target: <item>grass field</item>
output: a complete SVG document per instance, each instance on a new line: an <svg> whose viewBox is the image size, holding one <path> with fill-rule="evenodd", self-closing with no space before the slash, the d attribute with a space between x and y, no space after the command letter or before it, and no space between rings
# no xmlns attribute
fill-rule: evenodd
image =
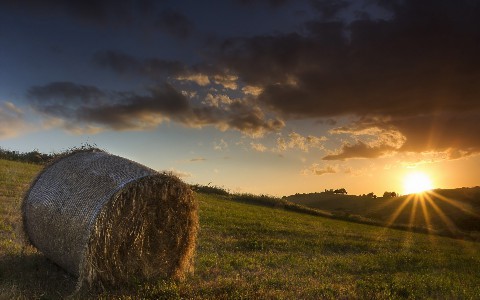
<svg viewBox="0 0 480 300"><path fill-rule="evenodd" d="M374 198L363 196L318 193L306 194L298 194L286 197L284 199L298 204L332 213L334 215L357 215L382 224L400 226L407 228L425 228L427 232L434 232L445 235L480 241L480 187L443 190L439 189L417 195L413 194L389 198Z"/></svg>
<svg viewBox="0 0 480 300"><path fill-rule="evenodd" d="M154 284L136 283L135 289L110 291L97 294L84 291L73 298L176 299L361 299L478 299L480 292L480 243L471 242L359 224L232 201L226 197L203 194L197 194L200 210L200 228L194 274L183 283L161 282ZM9 162L0 160L0 299L53 299L68 296L75 291L75 280L51 263L41 254L30 248L23 249L18 231L20 222L19 208L22 195L31 180L39 170L38 166Z"/></svg>

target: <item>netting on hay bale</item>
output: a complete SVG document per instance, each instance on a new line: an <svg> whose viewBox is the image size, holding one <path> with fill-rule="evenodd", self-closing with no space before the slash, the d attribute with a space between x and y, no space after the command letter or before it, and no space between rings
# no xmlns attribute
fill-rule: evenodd
<svg viewBox="0 0 480 300"><path fill-rule="evenodd" d="M23 224L26 237L30 243L42 252L51 260L78 278L79 287L86 282L90 285L112 286L137 280L147 280L159 278L183 279L186 274L193 270L193 257L198 226L197 206L190 188L176 177L166 174L160 173L132 161L100 151L83 151L59 159L45 168L33 182L22 203Z"/></svg>

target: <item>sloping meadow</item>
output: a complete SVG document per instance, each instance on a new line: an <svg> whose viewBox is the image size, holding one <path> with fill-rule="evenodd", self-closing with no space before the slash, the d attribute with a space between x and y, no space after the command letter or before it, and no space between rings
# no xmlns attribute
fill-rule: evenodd
<svg viewBox="0 0 480 300"><path fill-rule="evenodd" d="M113 296L128 299L134 298L187 299L214 299L269 298L288 299L347 298L351 299L432 298L458 298L473 299L480 294L480 244L430 235L419 234L347 222L232 201L228 198L217 195L195 194L199 207L200 227L195 258L195 273L190 275L182 282L161 280L157 282L133 282L134 288L105 291L81 291L73 298L105 298ZM2 166L0 170L1 186L19 187L10 192L3 190L0 196L0 219L4 225L0 228L0 298L61 298L69 295L75 291L75 278L69 275L31 247L23 248L19 236L15 235L20 226L20 201L35 173L28 165L1 161Z"/></svg>

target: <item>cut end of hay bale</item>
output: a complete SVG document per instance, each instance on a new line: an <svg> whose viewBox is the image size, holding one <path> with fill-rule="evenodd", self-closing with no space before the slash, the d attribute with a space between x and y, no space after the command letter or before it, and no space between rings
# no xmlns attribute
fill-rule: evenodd
<svg viewBox="0 0 480 300"><path fill-rule="evenodd" d="M173 279L180 280L193 270L193 258L198 227L197 205L190 187L174 176L160 173L132 161L100 151L82 151L61 158L50 164L36 178L26 195L22 204L22 212L25 235L30 243L41 251L51 260L79 279L79 288L85 283L106 287L159 279Z"/></svg>
<svg viewBox="0 0 480 300"><path fill-rule="evenodd" d="M177 178L164 174L160 174L143 178L130 184L113 196L109 204L105 206L97 219L92 232L85 258L83 279L92 284L99 281L104 285L127 282L140 278L147 280L154 278L170 278L181 280L189 272L193 271L193 256L198 224L196 205L191 190Z"/></svg>

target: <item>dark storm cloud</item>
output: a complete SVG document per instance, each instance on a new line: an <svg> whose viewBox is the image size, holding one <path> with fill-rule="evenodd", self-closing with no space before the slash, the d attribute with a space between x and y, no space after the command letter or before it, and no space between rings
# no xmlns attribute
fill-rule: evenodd
<svg viewBox="0 0 480 300"><path fill-rule="evenodd" d="M69 82L55 82L44 86L37 86L29 89L27 96L33 108L45 116L61 120L67 130L78 131L87 128L122 130L138 130L154 128L165 121L170 120L192 127L200 127L210 125L215 126L222 130L235 129L249 135L254 136L262 135L266 132L280 130L285 124L279 119L268 119L259 107L241 100L235 100L226 108L201 105L193 105L184 95L169 84L158 85L151 88L143 94L127 92L105 92L93 86L80 85Z"/></svg>
<svg viewBox="0 0 480 300"><path fill-rule="evenodd" d="M261 1L255 0L234 0L237 2L243 5L249 5L256 4L260 2L265 2L269 4L270 6L274 7L278 7L283 5L289 2L291 0L265 0Z"/></svg>
<svg viewBox="0 0 480 300"><path fill-rule="evenodd" d="M186 98L172 87L168 85L150 89L148 95L140 95L128 93L121 95L120 101L115 101L98 106L96 105L79 107L76 111L77 119L83 122L105 125L116 130L124 130L153 127L160 123L165 118L173 117L187 113L189 110L189 104Z"/></svg>
<svg viewBox="0 0 480 300"><path fill-rule="evenodd" d="M65 105L71 104L76 102L83 103L98 103L105 95L105 93L96 87L76 84L69 82L55 82L42 86L36 86L29 89L28 95L36 103L55 103Z"/></svg>
<svg viewBox="0 0 480 300"><path fill-rule="evenodd" d="M174 10L169 9L161 12L158 17L157 21L155 23L156 27L157 27L169 34L175 37L182 38L186 38L190 36L194 29L193 23L183 14L179 12Z"/></svg>
<svg viewBox="0 0 480 300"><path fill-rule="evenodd" d="M167 79L185 80L195 82L201 86L205 86L211 83L222 85L231 89L237 89L236 83L237 77L232 75L225 69L221 69L217 66L205 63L200 63L193 65L187 65L179 61L173 60L165 60L157 58L139 59L119 51L112 50L96 52L92 57L92 63L97 67L110 70L121 76L138 76L145 77L157 82L162 82Z"/></svg>
<svg viewBox="0 0 480 300"><path fill-rule="evenodd" d="M143 68L142 63L135 58L129 55L120 52L112 51L101 51L103 52L98 52L93 55L92 61L96 66L112 70L116 73L121 74L137 73L141 73Z"/></svg>
<svg viewBox="0 0 480 300"><path fill-rule="evenodd" d="M265 133L279 131L286 125L281 119L274 117L269 119L258 106L252 103L242 100L235 100L228 106L223 108L208 106L196 106L192 108L190 113L176 116L177 121L188 126L195 127L199 127L208 125L212 125L222 130L234 129L252 137L259 137L264 135Z"/></svg>
<svg viewBox="0 0 480 300"><path fill-rule="evenodd" d="M477 110L460 114L452 113L440 113L432 115L421 115L412 117L395 119L389 122L395 126L408 138L405 143L400 149L402 151L421 151L424 149L436 149L442 151L450 151L461 150L467 155L480 151L480 139L478 133L478 128L480 128L480 115Z"/></svg>
<svg viewBox="0 0 480 300"><path fill-rule="evenodd" d="M389 117L387 121L375 125L387 128L393 126L406 137L407 141L401 151L416 151L441 150L451 147L476 152L480 151L480 138L465 132L466 127L473 126L472 121L480 118L480 19L480 3L475 1L424 1L407 0L394 2L384 1L375 2L390 10L392 17L387 19L366 18L348 22L337 19L330 21L323 17L306 23L304 34L296 33L225 39L218 54L219 62L232 70L247 84L264 88L258 99L275 111L291 118L333 118L350 115L359 117L374 116ZM332 16L345 6L329 1L313 1L315 7ZM365 145L359 144L355 146L344 146L343 152L350 153L371 150L378 153L377 149L365 149ZM443 137L427 142L422 139L430 136L430 129L443 132L436 135ZM469 113L468 121L462 120L465 113ZM328 5L333 5L329 13ZM408 120L419 125L414 126Z"/></svg>
<svg viewBox="0 0 480 300"><path fill-rule="evenodd" d="M28 90L27 95L33 107L46 114L59 116L67 118L73 117L72 109L79 106L100 105L105 102L106 94L95 86L78 85L70 82L54 82L43 86L34 86Z"/></svg>
<svg viewBox="0 0 480 300"><path fill-rule="evenodd" d="M126 130L153 126L159 123L155 117L168 116L183 114L189 110L188 100L169 85L150 89L146 95L140 95L132 93L107 93L93 86L80 85L69 82L55 82L44 86L33 87L28 90L27 96L34 109L48 116L64 119L72 128L75 123L84 124L93 123L99 125L103 125L116 130Z"/></svg>
<svg viewBox="0 0 480 300"><path fill-rule="evenodd" d="M173 76L184 75L188 73L187 67L182 63L178 61L172 61L152 58L150 59L140 60L130 55L121 52L109 50L110 51L103 51L95 53L92 58L92 62L97 66L102 68L109 69L118 74L123 75L145 76L155 80L163 79L167 76Z"/></svg>
<svg viewBox="0 0 480 300"><path fill-rule="evenodd" d="M95 65L122 75L150 78L161 88L148 90L144 94L126 93L108 93L95 87L63 82L32 88L28 94L37 111L78 124L90 122L114 129L139 128L158 125L164 118L190 126L214 125L222 129L233 128L253 135L282 128L284 124L279 118L268 119L266 112L293 119L315 119L332 124L347 117L356 121L338 130L357 138L364 130L394 133L405 138L399 144L381 140L374 143L360 139L340 147L335 154L328 155L325 159L344 159L360 157L379 157L394 151L448 151L456 156L480 152L480 139L474 129L479 127L480 105L480 1L414 0L390 1L376 0L353 1L305 0L310 4L313 17L296 31L247 37L213 38L204 45L197 45L205 61L192 65L158 58L142 59L117 51L96 52L92 60ZM61 14L98 24L115 23L129 24L134 20L141 20L140 25L156 26L171 35L182 38L199 33L179 7L165 11L165 4L152 1L114 0L90 1L30 0L0 1L0 7L57 16ZM236 100L221 107L195 103L172 87L158 84L166 80L173 82L196 82L198 87L210 88L214 83L236 91L255 91L246 96L248 101ZM262 0L273 8L283 5L289 0ZM234 0L234 2L258 8L256 1Z"/></svg>
<svg viewBox="0 0 480 300"><path fill-rule="evenodd" d="M472 111L459 114L446 112L421 115L387 118L369 117L363 118L344 127L336 128L331 133L346 133L355 136L377 136L377 141L374 145L359 141L355 143L346 143L339 149L338 153L326 156L324 160L333 160L338 159L343 160L351 158L374 158L383 156L393 151L408 152L420 152L432 150L445 153L447 157L453 159L479 152L480 144L476 128L480 125L478 112Z"/></svg>
<svg viewBox="0 0 480 300"><path fill-rule="evenodd" d="M267 120L265 115L259 107L248 102L240 100L236 100L229 106L227 111L214 107L201 107L193 109L195 117L185 121L185 123L194 122L192 125L200 125L217 124L220 129L227 129L232 128L248 134L252 136L261 136L266 132L277 131L283 128L285 125L283 121L277 118Z"/></svg>
<svg viewBox="0 0 480 300"><path fill-rule="evenodd" d="M47 0L43 1L29 0L19 0L15 1L1 0L0 7L19 10L30 13L48 16L54 16L58 14L65 14L82 21L86 21L96 24L105 24L109 22L125 24L130 24L134 18L141 16L146 17L154 6L153 0L71 0L67 1L59 0Z"/></svg>
<svg viewBox="0 0 480 300"><path fill-rule="evenodd" d="M310 2L313 8L314 8L320 13L322 17L329 19L334 17L341 11L351 5L348 1L338 0L310 0Z"/></svg>

